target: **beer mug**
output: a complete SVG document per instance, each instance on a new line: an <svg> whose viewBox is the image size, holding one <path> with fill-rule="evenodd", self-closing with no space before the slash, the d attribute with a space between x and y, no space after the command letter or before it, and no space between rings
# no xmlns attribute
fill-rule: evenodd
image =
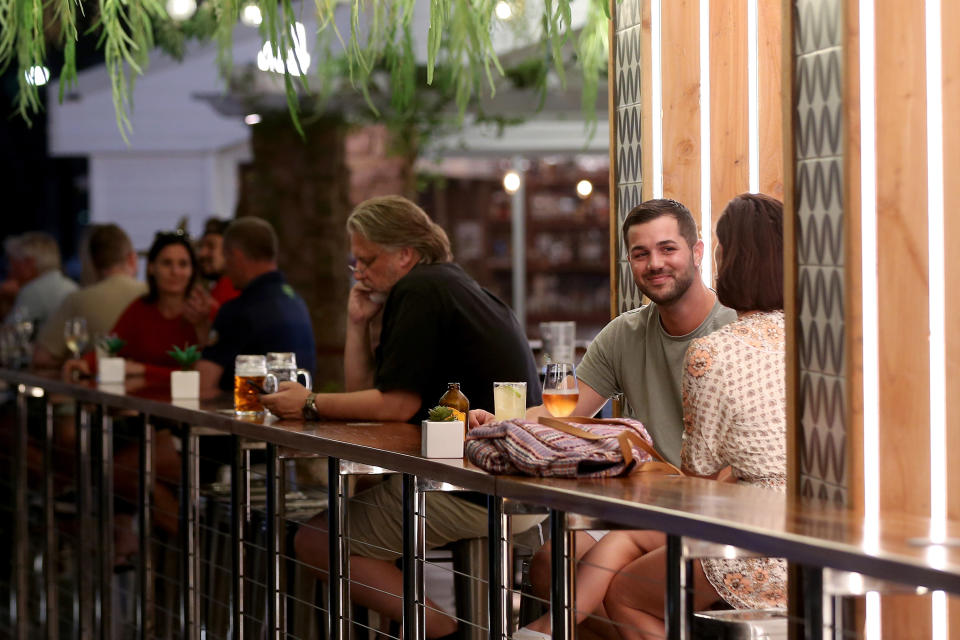
<svg viewBox="0 0 960 640"><path fill-rule="evenodd" d="M266 359L264 355L237 355L235 361L234 392L234 405L235 413L239 415L255 415L265 412L259 396L263 391L264 380L267 374Z"/></svg>
<svg viewBox="0 0 960 640"><path fill-rule="evenodd" d="M300 375L304 377L304 386L308 389L312 389L312 377L306 369L297 369L295 352L269 352L266 357L267 374L263 386L267 393L276 393L279 389L279 383L283 381L297 382Z"/></svg>

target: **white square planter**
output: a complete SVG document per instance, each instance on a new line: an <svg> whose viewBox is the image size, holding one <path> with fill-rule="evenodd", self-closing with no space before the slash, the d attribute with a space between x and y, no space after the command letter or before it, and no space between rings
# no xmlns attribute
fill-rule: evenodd
<svg viewBox="0 0 960 640"><path fill-rule="evenodd" d="M171 374L171 398L176 399L199 399L200 379L199 371L173 371Z"/></svg>
<svg viewBox="0 0 960 640"><path fill-rule="evenodd" d="M124 358L116 357L106 357L98 359L98 381L102 383L123 383L125 380L125 362Z"/></svg>
<svg viewBox="0 0 960 640"><path fill-rule="evenodd" d="M423 419L421 429L421 456L429 458L462 458L464 454L464 448L465 430L463 421L455 421L435 422Z"/></svg>

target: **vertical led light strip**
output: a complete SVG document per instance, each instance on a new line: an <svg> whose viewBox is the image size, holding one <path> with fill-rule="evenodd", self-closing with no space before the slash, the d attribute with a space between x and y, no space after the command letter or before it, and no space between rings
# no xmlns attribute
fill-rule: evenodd
<svg viewBox="0 0 960 640"><path fill-rule="evenodd" d="M929 314L930 334L929 346L930 428L930 537L933 542L944 542L946 538L947 504L946 430L945 295L943 138L941 0L925 0L925 36L927 144L928 251ZM943 591L935 591L932 597L932 637L936 640L947 640L947 609L946 596Z"/></svg>
<svg viewBox="0 0 960 640"><path fill-rule="evenodd" d="M881 621L881 605L880 594L875 591L871 591L866 594L864 629L864 636L866 640L881 640L882 636Z"/></svg>
<svg viewBox="0 0 960 640"><path fill-rule="evenodd" d="M944 194L943 169L943 131L941 21L940 0L925 0L926 45L927 163L929 304L930 342L930 462L931 540L942 543L946 537L947 497L946 457L945 320Z"/></svg>
<svg viewBox="0 0 960 640"><path fill-rule="evenodd" d="M748 82L748 116L749 192L756 193L760 191L759 178L759 75L758 52L758 0L748 0L747 24L748 56L747 64Z"/></svg>
<svg viewBox="0 0 960 640"><path fill-rule="evenodd" d="M700 111L700 184L701 235L705 248L705 256L701 265L701 277L708 286L713 287L712 215L711 184L711 138L710 65L710 0L699 0L699 47L700 93L699 107Z"/></svg>
<svg viewBox="0 0 960 640"><path fill-rule="evenodd" d="M662 29L661 6L661 0L651 0L651 67L652 93L651 97L652 123L652 167L653 175L652 194L654 198L663 198L663 144L662 99L663 89L662 80L661 35Z"/></svg>
<svg viewBox="0 0 960 640"><path fill-rule="evenodd" d="M875 35L874 0L859 0L859 29L860 121L861 155L860 162L861 182L862 323L863 427L864 545L867 552L879 551L879 486L880 482L879 463L879 340L878 315L877 230L875 72Z"/></svg>

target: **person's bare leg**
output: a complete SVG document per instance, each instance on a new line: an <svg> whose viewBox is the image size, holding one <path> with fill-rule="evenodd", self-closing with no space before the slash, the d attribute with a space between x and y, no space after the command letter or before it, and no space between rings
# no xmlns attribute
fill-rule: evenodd
<svg viewBox="0 0 960 640"><path fill-rule="evenodd" d="M605 618L607 617L602 607L604 597L617 572L635 559L663 544L663 533L649 531L612 531L589 549L578 562L576 570L576 591L574 599L576 621L579 625L591 614ZM546 614L527 626L531 629L543 633L549 633L551 626L550 614Z"/></svg>
<svg viewBox="0 0 960 640"><path fill-rule="evenodd" d="M617 625L617 631L624 640L662 640L665 633L664 617L666 573L666 543L661 547L650 551L623 568L614 579L607 592L604 605L611 618ZM717 600L719 596L707 580L700 562L694 563L694 606L696 610L703 609Z"/></svg>
<svg viewBox="0 0 960 640"><path fill-rule="evenodd" d="M534 596L548 602L550 596L551 580L551 541L548 540L534 555L530 562L529 575L531 586ZM575 533L574 546L574 556L578 562L597 542L594 538L585 532L579 530Z"/></svg>
<svg viewBox="0 0 960 640"><path fill-rule="evenodd" d="M355 555L350 555L351 598L353 602L374 610L394 620L402 620L402 572L391 562ZM328 527L325 514L321 514L300 527L295 537L294 544L297 558L306 564L323 580L328 580ZM453 633L457 628L457 622L439 610L438 606L428 599L425 614L425 629L427 637L434 638Z"/></svg>

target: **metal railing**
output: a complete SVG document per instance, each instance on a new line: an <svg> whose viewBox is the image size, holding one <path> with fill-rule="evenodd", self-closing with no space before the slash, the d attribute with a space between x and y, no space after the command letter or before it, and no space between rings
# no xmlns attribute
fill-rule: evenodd
<svg viewBox="0 0 960 640"><path fill-rule="evenodd" d="M316 607L327 638L338 640L351 635L349 546L344 535L346 462L380 466L402 475L402 635L408 639L425 638L424 546L425 494L421 485L429 481L487 494L487 636L498 639L510 637L513 583L505 499L549 508L552 579L550 596L553 638L572 638L575 625L573 535L584 517L615 527L658 530L667 532L666 637L676 639L690 636L692 568L682 539L695 538L787 559L801 568L804 603L802 624L808 637L820 637L824 622L822 569L829 568L960 594L960 552L947 548L933 564L914 539L924 536L926 521L904 518L884 529L872 548L865 547L861 521L853 514L817 505L790 505L782 494L688 478L653 477L570 481L490 476L465 462L421 459L417 427L404 424L299 423L268 418L250 421L227 415L225 401L177 406L156 390L127 395L120 389L68 383L35 373L0 370L16 400L16 417L11 452L12 571L8 587L10 638L113 637L117 623L113 553L115 412L134 412L143 425L132 435L138 454L136 506L139 548L131 624L139 638L174 636L190 640L213 636L205 621L213 607L228 608L226 637L287 637L289 599L310 607L309 599L288 589L288 572L295 559L286 551L282 451L289 450L329 457L326 488L329 566L325 601ZM164 419L179 437L181 459L176 536L154 535L156 511L151 489L156 481L153 420ZM214 431L229 439L230 501L220 500L228 516L215 526L201 511L199 439ZM73 474L68 498L59 497L54 406L50 399L57 394L74 412ZM201 576L209 572L200 544L223 534L219 527L226 522L230 560L219 568L231 577L227 599L202 591ZM251 530L249 441L266 443L261 535ZM58 538L71 538L75 578L64 599ZM163 543L177 559L174 578L166 561L162 578L151 551ZM176 630L157 623L166 608L156 591L168 593L177 593L176 611L166 612ZM65 505L75 514L76 532L57 531L57 510ZM28 442L33 436L41 453L40 469L28 469ZM29 513L39 509L40 545L31 534ZM247 567L253 554L264 562L255 576ZM27 421L31 410L40 428L30 434Z"/></svg>

